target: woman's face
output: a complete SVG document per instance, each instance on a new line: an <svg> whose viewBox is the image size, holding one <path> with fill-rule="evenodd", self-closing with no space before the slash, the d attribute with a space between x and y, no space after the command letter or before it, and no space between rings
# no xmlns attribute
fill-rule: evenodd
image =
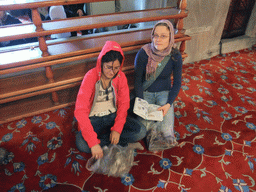
<svg viewBox="0 0 256 192"><path fill-rule="evenodd" d="M103 65L102 74L103 78L107 79L111 79L119 72L120 68L120 63L118 59L114 61L108 62L103 63Z"/></svg>
<svg viewBox="0 0 256 192"><path fill-rule="evenodd" d="M162 51L168 47L170 39L170 32L166 26L157 26L155 29L153 36L153 44L155 48L159 51Z"/></svg>

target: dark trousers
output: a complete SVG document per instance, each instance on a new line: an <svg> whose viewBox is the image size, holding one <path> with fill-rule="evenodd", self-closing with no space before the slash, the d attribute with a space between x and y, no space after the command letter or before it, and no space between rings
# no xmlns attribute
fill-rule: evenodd
<svg viewBox="0 0 256 192"><path fill-rule="evenodd" d="M136 119L129 117L127 117L123 130L120 136L120 139L118 145L125 146L129 143L133 143L138 141L142 139L146 136L146 129L144 125ZM98 138L101 142L100 143L100 147L107 146L111 143L109 137L110 139L111 128L114 124L116 116L116 112L106 116L98 117L94 116L89 118L94 129L98 136ZM76 145L79 151L88 153L92 153L87 143L82 136L81 131L76 132Z"/></svg>

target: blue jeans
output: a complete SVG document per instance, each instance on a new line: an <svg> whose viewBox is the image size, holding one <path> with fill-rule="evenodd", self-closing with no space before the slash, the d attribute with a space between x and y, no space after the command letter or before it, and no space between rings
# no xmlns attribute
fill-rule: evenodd
<svg viewBox="0 0 256 192"><path fill-rule="evenodd" d="M142 123L135 119L130 117L127 117L126 122L123 128L118 145L125 146L129 143L133 143L138 141L142 139L146 136L146 129L144 125ZM114 124L116 116L116 112L105 116L99 117L94 116L89 118L94 129L94 130L97 134L98 138L100 141L100 147L107 146L111 143L109 137L110 139L111 128ZM87 143L84 139L80 131L79 130L76 134L76 145L79 151L89 153L91 153L91 149L89 147Z"/></svg>
<svg viewBox="0 0 256 192"><path fill-rule="evenodd" d="M153 92L144 91L143 94L144 100L145 100L150 104L154 104L162 106L166 104L167 102L169 91ZM173 104L172 104L166 115L164 117L162 123L161 130L160 130L164 135L165 137L170 136L174 137L174 109ZM149 120L145 120L141 118L138 119L145 125L145 126L148 132L149 128L150 123Z"/></svg>

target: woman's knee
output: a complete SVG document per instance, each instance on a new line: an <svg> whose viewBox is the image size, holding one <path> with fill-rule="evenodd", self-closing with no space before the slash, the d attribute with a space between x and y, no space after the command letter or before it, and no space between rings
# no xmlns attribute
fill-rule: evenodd
<svg viewBox="0 0 256 192"><path fill-rule="evenodd" d="M91 151L87 143L82 136L81 131L79 131L78 133L77 131L76 138L76 144L77 148L80 152L91 153Z"/></svg>
<svg viewBox="0 0 256 192"><path fill-rule="evenodd" d="M143 139L146 135L146 127L137 119L129 117L127 117L127 121L124 127L123 131L121 135L121 137L126 138L128 138L134 142Z"/></svg>
<svg viewBox="0 0 256 192"><path fill-rule="evenodd" d="M147 130L145 126L142 124L139 135L139 139L137 140L140 140L146 137Z"/></svg>
<svg viewBox="0 0 256 192"><path fill-rule="evenodd" d="M147 131L146 127L143 123L138 120L136 120L136 122L138 126L138 130L139 130L136 135L136 139L139 140L143 139L146 135Z"/></svg>
<svg viewBox="0 0 256 192"><path fill-rule="evenodd" d="M174 121L174 108L173 104L172 104L164 118L166 118L170 120L170 121Z"/></svg>

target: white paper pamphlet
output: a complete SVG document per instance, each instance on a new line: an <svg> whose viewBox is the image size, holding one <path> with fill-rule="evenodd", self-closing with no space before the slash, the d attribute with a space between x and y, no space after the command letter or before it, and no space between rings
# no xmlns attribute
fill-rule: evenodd
<svg viewBox="0 0 256 192"><path fill-rule="evenodd" d="M147 120L162 121L163 121L163 112L161 111L157 111L158 108L161 107L161 106L153 104L149 104L146 100L137 97L136 96L135 101L133 112L139 116Z"/></svg>

